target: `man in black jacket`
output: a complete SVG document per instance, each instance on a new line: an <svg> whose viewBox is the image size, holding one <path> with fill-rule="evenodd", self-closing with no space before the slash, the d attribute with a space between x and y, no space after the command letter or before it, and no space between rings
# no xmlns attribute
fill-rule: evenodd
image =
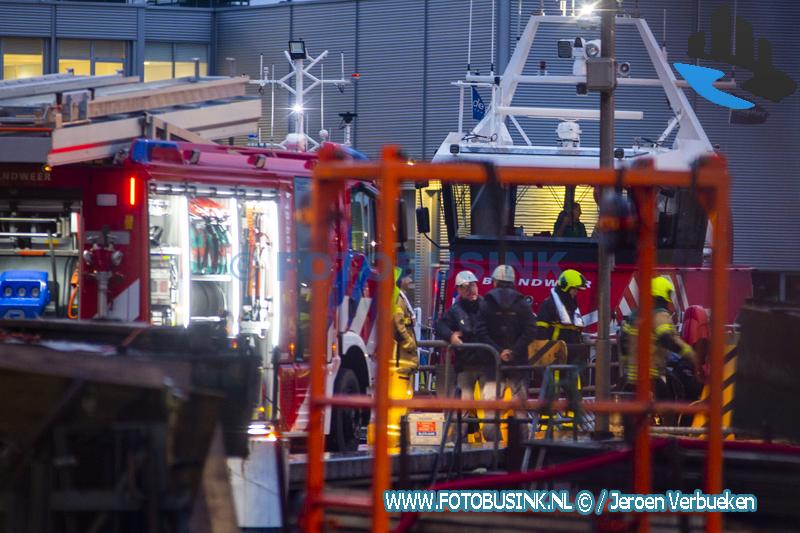
<svg viewBox="0 0 800 533"><path fill-rule="evenodd" d="M524 365L528 363L528 347L535 335L535 317L527 300L515 287L515 271L510 265L499 265L492 274L494 288L488 292L485 298L486 304L483 314L489 338L500 354L502 362L509 365ZM509 375L496 377L502 380L501 392L507 387L511 388L513 399L527 400L528 372L516 372ZM498 433L495 425L486 423L483 430L486 440L496 440ZM495 393L496 381L487 381L484 387L484 397ZM527 420L526 412L516 412L515 417ZM494 412L485 412L486 419L494 417Z"/></svg>
<svg viewBox="0 0 800 533"><path fill-rule="evenodd" d="M462 271L457 274L455 282L458 293L458 297L454 304L443 315L436 324L437 337L454 345L465 343L489 343L485 325L480 314L485 304L484 299L478 294L477 279L471 271ZM492 377L494 364L491 354L485 351L460 349L456 350L455 367L458 386L461 390L461 399L472 399L476 382L483 386L487 376Z"/></svg>
<svg viewBox="0 0 800 533"><path fill-rule="evenodd" d="M579 290L585 290L588 284L583 275L576 270L568 269L561 273L549 297L543 301L538 310L536 338L539 339L555 341L562 340L568 344L579 344L583 343L581 334L584 324L578 305L576 296Z"/></svg>

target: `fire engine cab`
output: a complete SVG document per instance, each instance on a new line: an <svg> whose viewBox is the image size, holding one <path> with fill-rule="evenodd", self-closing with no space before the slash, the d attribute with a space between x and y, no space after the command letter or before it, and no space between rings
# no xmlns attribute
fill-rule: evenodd
<svg viewBox="0 0 800 533"><path fill-rule="evenodd" d="M233 352L261 355L263 366L259 415L285 432L304 431L308 409L307 329L309 325L310 266L304 255L311 235L302 215L310 200L310 178L316 154L212 144L211 140L245 135L254 131L261 111L259 101L244 95L247 78L188 78L145 84L122 76L88 77L53 75L0 89L3 129L0 135L0 318L49 318L146 322L154 326L210 329ZM370 387L371 322L370 273L376 244L366 237L374 234L376 189L368 182L353 182L338 199L344 218L331 227L330 270L339 287L330 304L329 390L364 394ZM327 412L333 449L354 449L368 414L342 409Z"/></svg>

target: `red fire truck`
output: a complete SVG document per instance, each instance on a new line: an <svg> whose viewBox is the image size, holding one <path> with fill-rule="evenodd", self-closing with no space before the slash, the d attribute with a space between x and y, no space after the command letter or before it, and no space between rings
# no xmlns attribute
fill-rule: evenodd
<svg viewBox="0 0 800 533"><path fill-rule="evenodd" d="M4 150L0 171L0 273L10 273L0 296L0 319L39 316L89 320L102 319L150 323L154 326L211 329L241 352L259 354L263 359L261 417L284 432L302 432L307 422L309 369L306 361L309 315L310 265L305 256L310 235L301 212L310 200L310 177L316 154L166 140L127 139L127 149L100 152L104 137L98 133L95 145L76 145L46 150L47 157L18 157L36 162L15 162L13 151ZM365 393L371 388L372 316L370 286L373 282L376 189L369 182L351 182L337 200L341 216L331 227L330 270L337 282L330 309L328 387L330 392ZM327 414L332 449L354 449L370 414L340 408ZM23 146L19 139L40 134L15 125L12 134L0 140L2 146ZM48 159L78 150L92 153L69 161ZM71 130L73 141L85 134L85 125L52 130ZM176 127L180 137L201 141L200 137ZM215 111L211 105L193 110L207 117ZM109 117L107 131L119 127L114 117ZM55 143L55 133L47 141Z"/></svg>
<svg viewBox="0 0 800 533"><path fill-rule="evenodd" d="M44 172L33 166L6 173L0 182L5 199L0 209L5 224L14 224L0 263L0 271L37 268L31 260L59 265L43 269L63 285L70 277L72 288L51 299L49 315L84 319L102 318L148 322L159 326L215 328L241 350L260 352L264 359L264 416L278 420L281 431L301 431L306 423L308 370L306 365L310 266L304 256L310 234L300 213L310 199L310 174L316 155L141 139L134 141L128 158L116 165L61 165ZM370 287L375 244L366 238L373 234L376 190L370 183L353 183L338 201L343 218L331 227L331 269L336 272L336 293L331 300L329 387L331 391L365 393L371 384L369 355L374 349ZM356 446L362 414L339 411L332 413L332 446L346 449ZM60 236L57 251L42 244L47 235ZM82 252L80 257L67 255L70 248ZM99 251L107 251L113 259L103 260Z"/></svg>

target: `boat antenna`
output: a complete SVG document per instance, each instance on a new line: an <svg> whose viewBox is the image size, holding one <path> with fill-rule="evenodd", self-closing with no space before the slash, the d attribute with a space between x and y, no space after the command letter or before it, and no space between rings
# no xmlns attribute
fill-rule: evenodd
<svg viewBox="0 0 800 533"><path fill-rule="evenodd" d="M517 31L517 35L516 40L519 41L521 36L521 30L522 8L522 0L518 0L518 10Z"/></svg>
<svg viewBox="0 0 800 533"><path fill-rule="evenodd" d="M468 45L467 68L468 74L471 70L471 53L472 31L473 9L473 0L470 0L469 6L468 39Z"/></svg>
<svg viewBox="0 0 800 533"><path fill-rule="evenodd" d="M324 130L324 89L320 89L320 130ZM320 64L320 79L324 80L324 64Z"/></svg>
<svg viewBox="0 0 800 533"><path fill-rule="evenodd" d="M273 82L271 85L271 106L270 129L270 143L274 142L274 120L275 98L275 85ZM275 77L275 67L272 63L271 74L273 81Z"/></svg>
<svg viewBox="0 0 800 533"><path fill-rule="evenodd" d="M495 46L495 18L496 4L496 0L492 0L492 5L491 28L491 37L490 60L490 70L492 77L494 74L494 68Z"/></svg>
<svg viewBox="0 0 800 533"><path fill-rule="evenodd" d="M732 33L731 45L732 49L730 54L735 57L737 44L736 39L737 35L736 28L736 24L738 9L738 0L734 0L734 4L732 20L731 19L732 24L731 35ZM731 78L735 80L736 67L733 63L731 66Z"/></svg>

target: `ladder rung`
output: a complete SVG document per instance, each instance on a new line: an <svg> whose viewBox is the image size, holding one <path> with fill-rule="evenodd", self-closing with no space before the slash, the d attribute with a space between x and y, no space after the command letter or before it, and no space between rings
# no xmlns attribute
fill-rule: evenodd
<svg viewBox="0 0 800 533"><path fill-rule="evenodd" d="M349 491L325 491L316 503L319 506L340 508L363 509L371 509L372 505L372 496L365 493Z"/></svg>

